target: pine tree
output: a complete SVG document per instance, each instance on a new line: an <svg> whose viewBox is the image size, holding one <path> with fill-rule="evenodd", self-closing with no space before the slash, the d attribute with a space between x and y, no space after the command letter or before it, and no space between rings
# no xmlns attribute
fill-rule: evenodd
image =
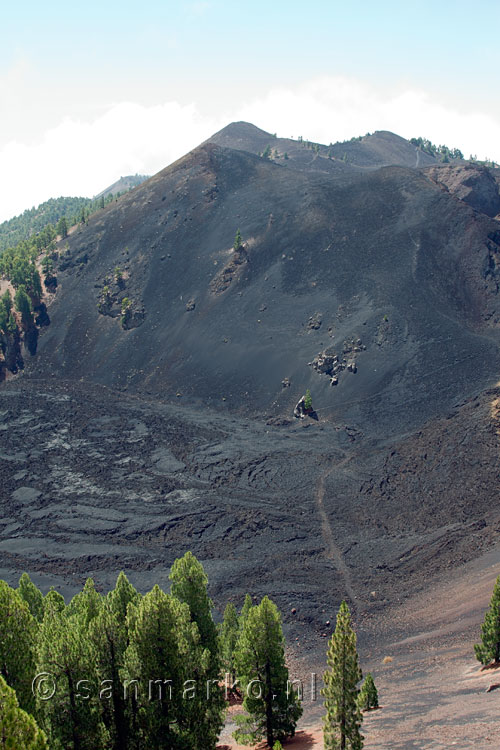
<svg viewBox="0 0 500 750"><path fill-rule="evenodd" d="M234 251L239 251L242 246L242 239L240 231L240 229L237 229L233 246Z"/></svg>
<svg viewBox="0 0 500 750"><path fill-rule="evenodd" d="M236 609L233 603L229 602L225 609L220 634L220 649L223 669L229 674L231 682L234 680L235 674L234 653L239 634L239 624Z"/></svg>
<svg viewBox="0 0 500 750"><path fill-rule="evenodd" d="M0 580L0 675L4 678L8 685L16 691L17 698L22 709L32 712L34 707L34 701L31 686L35 671L35 649L38 625L30 612L27 604L22 600L17 591L13 590L6 582Z"/></svg>
<svg viewBox="0 0 500 750"><path fill-rule="evenodd" d="M490 603L489 608L486 613L481 629L481 643L474 646L476 658L485 666L492 661L496 664L500 662L500 575L496 581Z"/></svg>
<svg viewBox="0 0 500 750"><path fill-rule="evenodd" d="M13 304L11 295L9 289L7 289L2 296L1 299L5 307L8 316L10 313L12 309L12 304Z"/></svg>
<svg viewBox="0 0 500 750"><path fill-rule="evenodd" d="M118 577L114 590L109 593L102 603L98 613L91 621L89 627L89 639L91 643L99 684L106 692L107 699L101 702L103 713L102 718L110 737L110 746L115 750L132 747L134 740L134 707L127 704L124 698L121 676L125 665L125 652L129 643L126 618L129 604L133 606L139 601L140 596L122 571Z"/></svg>
<svg viewBox="0 0 500 750"><path fill-rule="evenodd" d="M245 695L243 705L248 714L237 719L240 728L233 734L238 741L248 745L265 738L268 746L272 749L275 740L282 740L294 735L297 722L302 713L299 697L288 683L288 670L285 665L284 652L284 642L279 611L276 606L268 597L264 597L261 603L249 610L236 646L235 660L237 673Z"/></svg>
<svg viewBox="0 0 500 750"><path fill-rule="evenodd" d="M60 613L64 611L66 607L64 597L58 592L55 589L51 588L45 596L44 599L44 614L48 611L56 611Z"/></svg>
<svg viewBox="0 0 500 750"><path fill-rule="evenodd" d="M73 597L67 608L67 616L77 618L81 621L81 625L84 630L88 629L89 624L98 614L102 606L102 596L96 591L93 579L88 578L85 583L83 590Z"/></svg>
<svg viewBox="0 0 500 750"><path fill-rule="evenodd" d="M204 744L195 742L198 727L193 727L193 701L183 698L183 686L196 675L203 658L197 627L191 620L188 606L168 595L156 585L136 606L129 607L128 624L130 643L125 653L125 666L124 675L128 681L136 680L139 687L137 696L138 704L138 747L153 747L157 750L183 750L187 747L215 747L215 741ZM134 696L134 686L130 684L130 694Z"/></svg>
<svg viewBox="0 0 500 750"><path fill-rule="evenodd" d="M197 625L203 647L208 648L215 660L218 655L217 630L212 615L212 602L209 597L207 591L208 578L201 564L189 550L183 557L174 561L169 577L172 582L171 591L172 595L180 601L187 604L191 614L191 618Z"/></svg>
<svg viewBox="0 0 500 750"><path fill-rule="evenodd" d="M21 312L22 321L25 326L29 326L33 319L31 302L24 285L20 285L16 291L14 300L16 309L20 314Z"/></svg>
<svg viewBox="0 0 500 750"><path fill-rule="evenodd" d="M110 747L116 750L128 747L129 729L127 719L127 714L121 681L121 672L124 667L124 656L127 645L127 633L124 623L120 623L117 616L112 610L110 602L106 599L97 616L90 622L88 635L92 651L92 660L95 666L98 684L105 695L106 699L101 700L102 718L110 737Z"/></svg>
<svg viewBox="0 0 500 750"><path fill-rule="evenodd" d="M191 718L199 730L198 745L207 748L214 745L223 724L224 696L219 684L221 675L221 665L217 629L212 616L212 604L207 591L208 579L201 564L189 550L183 557L175 561L169 576L172 583L171 592L174 597L189 607L191 621L196 624L200 639L200 646L209 652L203 658L203 665L196 667L199 680L212 685L208 698L200 693L191 703Z"/></svg>
<svg viewBox="0 0 500 750"><path fill-rule="evenodd" d="M311 393L309 389L307 389L306 392L304 399L304 406L306 410L310 410L312 407L312 398Z"/></svg>
<svg viewBox="0 0 500 750"><path fill-rule="evenodd" d="M31 614L39 624L42 621L44 612L44 600L41 592L33 583L27 573L23 573L20 579L17 591L22 600L27 604Z"/></svg>
<svg viewBox="0 0 500 750"><path fill-rule="evenodd" d="M9 314L6 309L4 303L2 299L0 299L0 331L7 332L8 328Z"/></svg>
<svg viewBox="0 0 500 750"><path fill-rule="evenodd" d="M7 685L4 679L0 675L0 749L5 750L48 750L45 734L40 730L32 716L21 709L18 703L15 691Z"/></svg>
<svg viewBox="0 0 500 750"><path fill-rule="evenodd" d="M378 692L371 673L368 673L359 693L358 700L358 704L361 710L371 710L379 707L378 696Z"/></svg>
<svg viewBox="0 0 500 750"><path fill-rule="evenodd" d="M241 610L239 618L239 625L240 633L243 628L245 624L248 614L254 605L253 604L251 596L247 593L244 600L244 603Z"/></svg>
<svg viewBox="0 0 500 750"><path fill-rule="evenodd" d="M101 704L92 693L96 688L96 678L92 652L86 629L83 625L85 619L76 615L70 618L67 607L62 613L55 607L49 606L46 610L43 622L40 629L36 674L47 672L52 676L56 689L53 697L49 700L38 700L37 707L43 726L49 737L51 750L103 750L109 746L108 737L101 719ZM89 699L81 699L84 695L89 695Z"/></svg>
<svg viewBox="0 0 500 750"><path fill-rule="evenodd" d="M128 606L130 604L137 604L141 596L130 582L124 573L121 571L117 578L116 584L114 589L108 593L107 597L110 602L112 610L117 617L122 626L126 631L126 621Z"/></svg>
<svg viewBox="0 0 500 750"><path fill-rule="evenodd" d="M65 216L62 216L59 220L56 226L56 232L60 235L62 239L65 239L68 235L68 226L67 221Z"/></svg>
<svg viewBox="0 0 500 750"><path fill-rule="evenodd" d="M324 687L321 693L325 696L324 739L325 750L360 750L363 746L363 738L360 732L362 717L358 704L358 684L362 678L356 647L356 635L352 628L349 608L343 600L337 616L336 629L330 640L327 655L328 668L324 675Z"/></svg>

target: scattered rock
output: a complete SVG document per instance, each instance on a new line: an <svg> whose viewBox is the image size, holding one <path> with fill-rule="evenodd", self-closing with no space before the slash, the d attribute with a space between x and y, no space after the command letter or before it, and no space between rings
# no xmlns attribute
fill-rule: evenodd
<svg viewBox="0 0 500 750"><path fill-rule="evenodd" d="M188 301L185 306L186 311L192 311L195 309L196 305L196 303L194 299L193 298L189 300Z"/></svg>
<svg viewBox="0 0 500 750"><path fill-rule="evenodd" d="M286 377L280 382L282 382L282 386L283 388L287 388L290 387L291 383L291 382L288 377Z"/></svg>
<svg viewBox="0 0 500 750"><path fill-rule="evenodd" d="M229 261L217 274L212 280L210 284L211 290L214 294L220 294L226 291L236 277L240 275L243 266L250 261L248 255L243 244L238 250L233 250Z"/></svg>
<svg viewBox="0 0 500 750"><path fill-rule="evenodd" d="M146 314L143 307L139 309L126 308L128 309L122 314L121 321L122 327L124 330L128 330L139 327L144 321Z"/></svg>
<svg viewBox="0 0 500 750"><path fill-rule="evenodd" d="M320 313L315 313L314 315L309 318L307 325L308 330L317 330L321 327L322 321L322 317Z"/></svg>
<svg viewBox="0 0 500 750"><path fill-rule="evenodd" d="M271 417L266 421L266 425L279 427L280 426L289 426L293 421L285 417Z"/></svg>
<svg viewBox="0 0 500 750"><path fill-rule="evenodd" d="M342 355L339 355L332 347L328 347L318 354L314 358L309 364L319 373L328 375L332 386L337 385L339 381L338 376L342 371L347 370L353 373L357 371L356 355L360 352L366 349L361 340L360 338L354 338L344 341L342 349Z"/></svg>

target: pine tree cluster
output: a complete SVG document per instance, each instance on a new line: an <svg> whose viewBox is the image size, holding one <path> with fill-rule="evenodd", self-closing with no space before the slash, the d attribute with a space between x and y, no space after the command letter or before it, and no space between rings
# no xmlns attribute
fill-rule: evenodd
<svg viewBox="0 0 500 750"><path fill-rule="evenodd" d="M168 595L157 586L142 596L121 572L114 589L105 596L97 591L91 578L66 606L63 596L53 589L44 596L25 573L15 590L0 580L0 676L0 722L6 747L51 750L136 750L149 746L161 750L214 749L224 721L226 702L224 683L227 671L231 683L239 678L241 694L252 680L262 680L262 697L245 697L245 738L266 737L271 748L274 741L293 735L301 710L296 694L287 690L288 673L284 660L284 642L278 609L267 597L255 606L247 595L239 617L233 604L227 606L222 625L218 629L212 615L212 604L207 591L208 579L199 561L189 552L173 564L170 574L171 591Z"/></svg>

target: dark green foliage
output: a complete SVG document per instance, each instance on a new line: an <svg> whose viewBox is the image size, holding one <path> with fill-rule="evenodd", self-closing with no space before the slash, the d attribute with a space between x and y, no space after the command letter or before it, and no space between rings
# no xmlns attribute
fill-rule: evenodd
<svg viewBox="0 0 500 750"><path fill-rule="evenodd" d="M304 406L306 410L312 409L312 398L311 393L309 389L307 389L306 392L304 399Z"/></svg>
<svg viewBox="0 0 500 750"><path fill-rule="evenodd" d="M1 300L5 307L7 314L9 315L11 311L12 307L12 298L9 290L7 289L4 293L1 298Z"/></svg>
<svg viewBox="0 0 500 750"><path fill-rule="evenodd" d="M495 664L500 662L500 575L496 581L488 610L485 615L484 621L481 627L481 643L474 646L476 658L484 665L489 664L492 660Z"/></svg>
<svg viewBox="0 0 500 750"><path fill-rule="evenodd" d="M57 223L56 228L56 232L60 235L62 239L65 239L68 235L68 223L66 217L67 216L62 216Z"/></svg>
<svg viewBox="0 0 500 750"><path fill-rule="evenodd" d="M231 669L237 638L245 685L254 667L264 680L264 701L259 708L252 697L245 707L252 712L241 731L246 735L271 731L273 741L293 734L302 709L293 690L287 698L288 673L284 664L284 643L278 610L266 597L257 608L248 596L239 619L233 605L227 606L220 640L213 619L205 572L191 552L175 562L171 570L172 594L163 593L157 585L143 598L121 572L114 589L103 598L90 578L66 607L63 597L52 589L44 598L25 573L21 578L17 592L0 580L0 674L15 691L22 709L34 712L41 728L47 733L50 750L140 750L146 746L164 750L214 750L222 726L225 706L221 686L220 645ZM23 744L1 745L3 724L0 720L0 747L46 749L44 743L29 745L29 735ZM45 675L45 682L35 682L36 701L31 691L34 676ZM0 679L0 717L3 709L2 683ZM8 717L15 716L14 708L11 700Z"/></svg>
<svg viewBox="0 0 500 750"><path fill-rule="evenodd" d="M441 161L448 162L451 160L464 158L463 154L459 149L455 148L451 149L445 145L441 145L437 146L427 139L425 138L419 137L417 138L411 138L410 142L422 151L436 158L441 157Z"/></svg>
<svg viewBox="0 0 500 750"><path fill-rule="evenodd" d="M44 598L44 614L49 611L53 610L60 613L63 612L66 606L63 596L58 592L51 588Z"/></svg>
<svg viewBox="0 0 500 750"><path fill-rule="evenodd" d="M240 229L237 229L234 242L233 244L233 248L235 251L239 251L242 246L242 239L240 231Z"/></svg>
<svg viewBox="0 0 500 750"><path fill-rule="evenodd" d="M262 154L262 158L267 159L269 159L271 155L271 146L268 144L265 148Z"/></svg>
<svg viewBox="0 0 500 750"><path fill-rule="evenodd" d="M264 738L271 749L276 740L282 740L294 735L297 722L302 713L299 697L288 682L288 670L285 665L284 650L284 642L279 611L269 597L265 597L260 604L249 609L235 651L236 671L244 693L243 705L247 713L243 716L236 718L240 728L233 734L238 741L247 744L252 744Z"/></svg>
<svg viewBox="0 0 500 750"><path fill-rule="evenodd" d="M356 647L356 635L352 628L349 609L345 601L341 605L337 616L336 629L330 640L327 653L327 661L328 667L324 674L324 687L321 693L325 696L324 739L325 750L360 750L363 746L363 738L360 732L362 717L358 703L358 684L362 678Z"/></svg>
<svg viewBox="0 0 500 750"><path fill-rule="evenodd" d="M19 706L15 691L7 685L4 679L0 675L0 749L5 750L48 750L45 734L39 728L31 715L22 710Z"/></svg>
<svg viewBox="0 0 500 750"><path fill-rule="evenodd" d="M13 302L9 289L7 289L0 299L0 331L6 334L12 334L16 332L17 328L17 324L14 315L12 314Z"/></svg>
<svg viewBox="0 0 500 750"><path fill-rule="evenodd" d="M72 197L63 198L51 199L35 208L27 210L22 214L0 224L0 252L19 243L33 238L50 224L56 225L63 216L67 218L69 225L76 223L73 219L78 213L83 205L88 205L92 203L92 199Z"/></svg>
<svg viewBox="0 0 500 750"><path fill-rule="evenodd" d="M41 591L34 585L27 573L23 573L20 579L17 591L22 600L27 604L31 614L39 624L43 620L44 612L44 600Z"/></svg>
<svg viewBox="0 0 500 750"><path fill-rule="evenodd" d="M52 199L36 208L26 211L21 215L0 224L0 273L10 279L13 259L19 257L32 261L44 250L54 250L57 234L63 239L67 237L70 227L80 223L85 223L93 213L107 205L120 195L120 192L115 195L110 194L95 200L86 198L64 198ZM24 278L18 283L22 283L29 289L28 281Z"/></svg>
<svg viewBox="0 0 500 750"><path fill-rule="evenodd" d="M129 582L124 574L120 573L114 590L109 593L100 606L98 614L92 619L89 625L88 635L91 644L93 660L99 685L109 684L110 697L102 701L102 719L110 739L110 747L117 750L127 747L127 738L133 737L134 727L134 717L133 707L124 698L121 678L125 665L125 652L129 642L126 617L129 605L136 605L141 597Z"/></svg>
<svg viewBox="0 0 500 750"><path fill-rule="evenodd" d="M136 608L131 606L128 619L130 643L125 654L125 673L129 679L136 679L141 687L137 695L138 710L137 717L138 747L153 747L159 750L184 750L188 748L214 748L221 725L221 715L215 723L210 722L210 701L206 700L205 684L197 684L196 679L205 674L210 655L201 645L197 626L191 619L189 607L176 598L165 593L155 586L152 591L142 598ZM191 691L192 699L186 697L186 689ZM149 685L149 691L143 688Z"/></svg>
<svg viewBox="0 0 500 750"><path fill-rule="evenodd" d="M220 634L220 650L223 669L229 674L231 682L234 680L235 672L234 653L240 630L237 613L234 604L228 603L225 609Z"/></svg>
<svg viewBox="0 0 500 750"><path fill-rule="evenodd" d="M244 600L244 603L241 610L239 618L239 626L240 632L244 626L249 613L253 606L251 595L247 593Z"/></svg>
<svg viewBox="0 0 500 750"><path fill-rule="evenodd" d="M41 264L44 275L46 277L50 276L52 273L54 264L52 259L49 255L45 255L42 260Z"/></svg>
<svg viewBox="0 0 500 750"><path fill-rule="evenodd" d="M378 692L371 673L368 673L359 693L358 702L360 709L365 710L371 710L379 707L378 696Z"/></svg>
<svg viewBox="0 0 500 750"><path fill-rule="evenodd" d="M35 651L37 632L37 624L30 612L27 604L22 600L17 591L8 586L4 581L0 581L0 674L6 681L9 686L15 690L21 708L31 712L34 706L34 702L31 687L32 680L35 673Z"/></svg>
<svg viewBox="0 0 500 750"><path fill-rule="evenodd" d="M188 606L191 621L196 625L201 652L191 674L198 674L204 685L211 684L209 698L198 691L194 699L185 707L188 713L187 721L191 726L190 732L197 737L196 747L214 747L223 722L224 702L222 691L219 686L221 668L218 636L212 613L212 604L207 591L208 579L201 564L191 552L187 552L183 557L175 561L169 576L172 582L171 593L175 599Z"/></svg>
<svg viewBox="0 0 500 750"><path fill-rule="evenodd" d="M223 722L223 712L224 706L223 695L219 685L221 669L217 631L212 615L212 604L207 591L208 580L201 564L191 552L187 552L183 557L175 561L169 576L172 582L171 593L173 598L188 608L190 622L197 626L194 637L200 648L192 651L191 678L195 675L203 685L202 691L197 687L195 695L192 700L184 701L184 725L195 740L194 747L214 747ZM206 684L211 684L208 698L206 692Z"/></svg>
<svg viewBox="0 0 500 750"><path fill-rule="evenodd" d="M103 600L101 595L96 591L93 579L88 578L85 583L83 590L74 597L67 606L67 615L79 620L83 628L87 628L92 620L98 615L102 607Z"/></svg>
<svg viewBox="0 0 500 750"><path fill-rule="evenodd" d="M24 286L20 286L16 291L14 299L15 308L21 315L23 324L26 326L30 324L33 320L32 313L32 307L30 299L27 294Z"/></svg>
<svg viewBox="0 0 500 750"><path fill-rule="evenodd" d="M37 700L37 710L43 727L49 736L51 750L104 750L107 746L107 734L101 718L101 706L99 700L81 700L81 695L87 694L95 684L95 665L90 641L88 637L88 627L93 609L93 595L87 590L77 601L73 600L72 605L61 612L57 607L47 607L40 630L36 674L48 673L53 677L56 690L51 700Z"/></svg>
<svg viewBox="0 0 500 750"><path fill-rule="evenodd" d="M8 328L9 314L6 309L3 300L0 299L0 331L6 333Z"/></svg>

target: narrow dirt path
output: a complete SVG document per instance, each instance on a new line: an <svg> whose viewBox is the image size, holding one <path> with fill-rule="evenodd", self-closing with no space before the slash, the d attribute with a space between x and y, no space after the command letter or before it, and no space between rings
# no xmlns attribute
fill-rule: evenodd
<svg viewBox="0 0 500 750"><path fill-rule="evenodd" d="M323 471L320 477L315 494L316 504L321 521L321 528L323 540L324 540L326 557L334 562L338 572L343 579L344 589L351 604L356 603L356 595L353 588L351 572L344 559L343 551L336 543L330 522L326 511L324 502L326 487L326 479L334 470L338 470L345 466L352 458L352 456L346 456L338 463L334 464Z"/></svg>

